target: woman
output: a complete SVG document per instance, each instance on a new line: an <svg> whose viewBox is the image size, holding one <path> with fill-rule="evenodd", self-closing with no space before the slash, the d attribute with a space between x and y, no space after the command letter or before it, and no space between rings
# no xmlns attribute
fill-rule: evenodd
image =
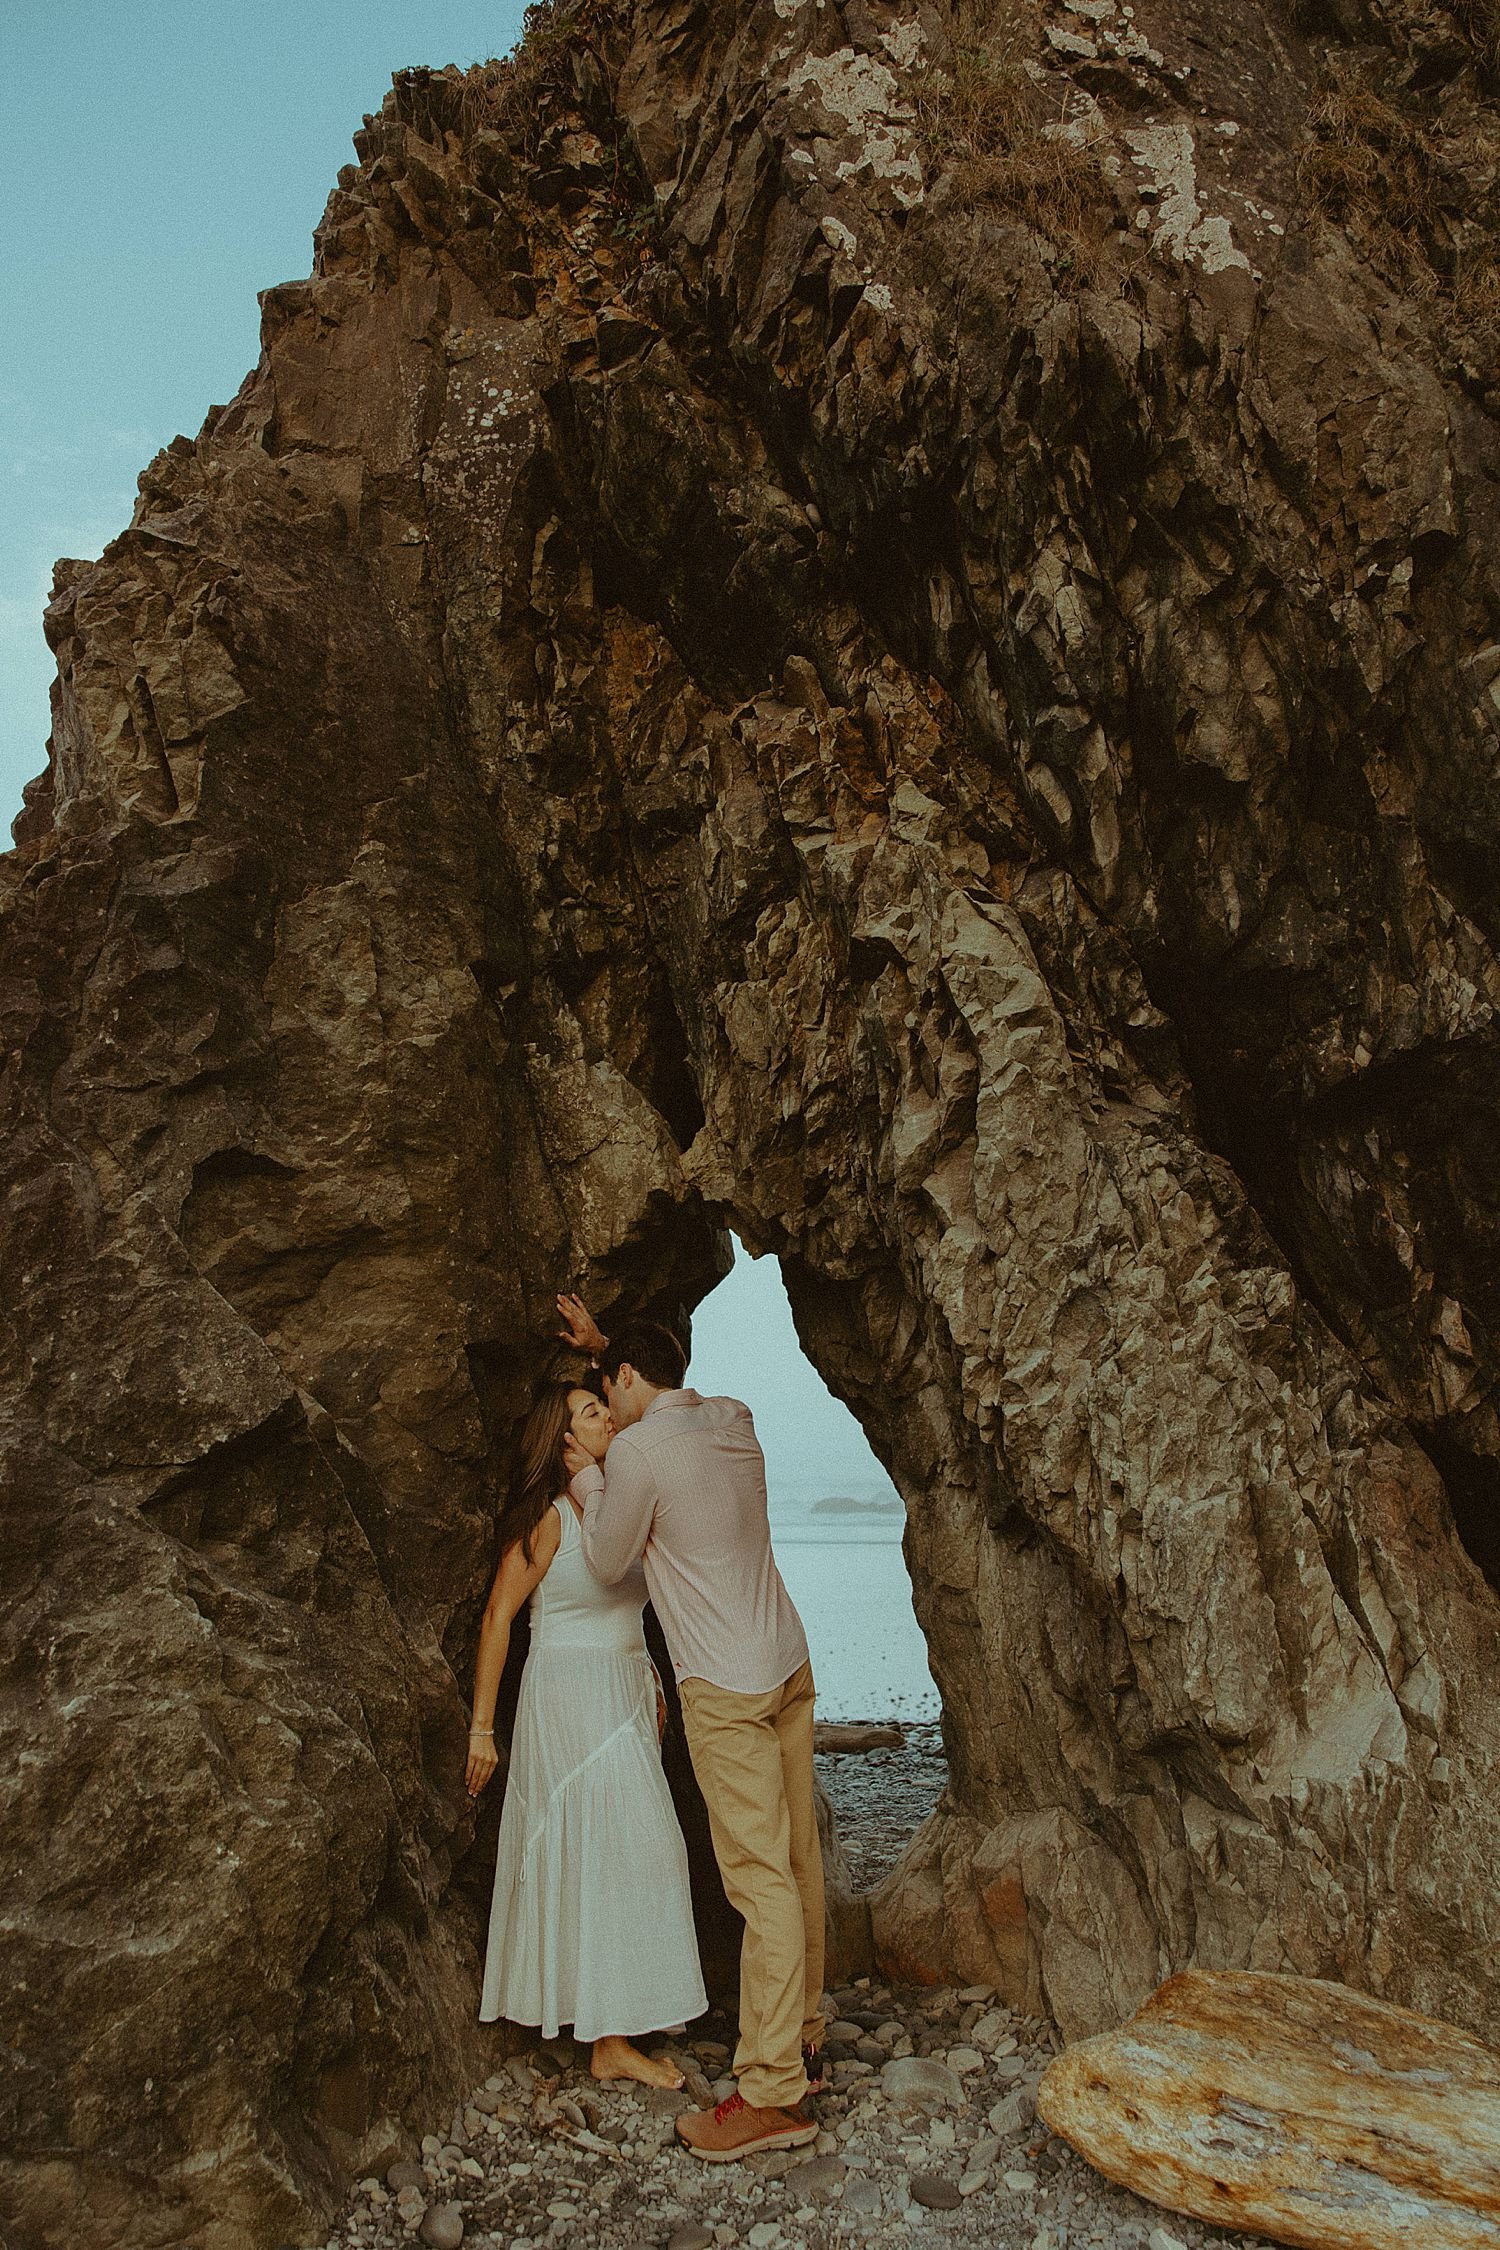
<svg viewBox="0 0 1500 2250"><path fill-rule="evenodd" d="M659 1757L659 1686L641 1632L646 1583L638 1567L611 1588L594 1581L583 1560L579 1514L568 1495L562 1448L570 1435L595 1459L602 1459L615 1430L604 1404L588 1390L552 1383L542 1390L524 1426L512 1500L501 1523L501 1559L486 1606L477 1660L466 1784L475 1796L497 1771L493 1712L514 1616L529 1599L532 1640L521 1683L502 1815L480 2016L539 2026L547 2038L569 2021L579 2042L592 2042L592 2075L679 2088L682 2074L631 2045L633 2035L685 2023L706 2008L692 1917L686 1852Z"/></svg>

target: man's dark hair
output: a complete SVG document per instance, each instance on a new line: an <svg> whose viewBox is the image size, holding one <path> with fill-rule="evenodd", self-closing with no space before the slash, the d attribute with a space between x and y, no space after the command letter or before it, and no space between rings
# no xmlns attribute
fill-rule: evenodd
<svg viewBox="0 0 1500 2250"><path fill-rule="evenodd" d="M653 1387L666 1390L682 1388L686 1372L686 1354L677 1337L663 1325L643 1319L625 1321L619 1326L599 1360L600 1377L615 1381L622 1365L628 1364Z"/></svg>

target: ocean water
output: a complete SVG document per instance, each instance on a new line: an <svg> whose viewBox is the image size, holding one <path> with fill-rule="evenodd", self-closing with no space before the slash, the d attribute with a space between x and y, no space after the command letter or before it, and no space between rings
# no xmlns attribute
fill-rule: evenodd
<svg viewBox="0 0 1500 2250"><path fill-rule="evenodd" d="M753 1260L738 1248L731 1274L694 1312L689 1380L706 1396L729 1395L750 1406L766 1460L772 1534L779 1566L807 1630L822 1717L923 1720L937 1717L940 1701L927 1668L925 1642L915 1619L900 1542L905 1511L890 1478L848 1407L832 1396L802 1351L777 1261L770 1255ZM849 1497L857 1505L839 1513L818 1504L831 1497Z"/></svg>
<svg viewBox="0 0 1500 2250"><path fill-rule="evenodd" d="M903 1517L899 1509L843 1514L821 1512L804 1503L782 1501L771 1508L772 1539L778 1565L807 1631L818 1694L818 1715L826 1719L936 1719L940 1700L928 1669L925 1641L912 1609L910 1584L900 1545Z"/></svg>

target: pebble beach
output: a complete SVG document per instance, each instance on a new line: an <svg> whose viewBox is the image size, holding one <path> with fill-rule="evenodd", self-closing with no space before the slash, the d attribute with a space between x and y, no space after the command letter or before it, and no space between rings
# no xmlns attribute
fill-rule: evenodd
<svg viewBox="0 0 1500 2250"><path fill-rule="evenodd" d="M1007 2010L988 1987L895 1987L864 1977L829 1991L828 2088L812 2102L821 2130L814 2146L705 2166L675 2143L673 2120L690 2099L704 2104L729 2092L734 2022L715 2010L678 2037L643 2043L673 2057L687 2078L687 2095L591 2079L587 2052L565 2036L508 2057L449 2118L434 2119L417 2155L357 2184L326 2250L366 2250L415 2242L431 2250L544 2250L584 2242L603 2250L839 2250L848 2244L921 2242L945 2250L1214 2250L1221 2244L1259 2250L1257 2243L1160 2210L1106 2181L1036 2120L1035 2087L1062 2041L1052 2024ZM867 1888L885 1872L937 1799L946 1777L937 1725L910 1726L902 1748L818 1757L856 1883Z"/></svg>

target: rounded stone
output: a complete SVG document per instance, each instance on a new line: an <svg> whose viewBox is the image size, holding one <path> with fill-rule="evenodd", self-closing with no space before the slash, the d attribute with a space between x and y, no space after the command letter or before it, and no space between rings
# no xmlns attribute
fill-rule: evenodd
<svg viewBox="0 0 1500 2250"><path fill-rule="evenodd" d="M460 2250L464 2232L463 2213L458 2205L450 2202L430 2206L424 2216L418 2231L420 2239L431 2250Z"/></svg>
<svg viewBox="0 0 1500 2250"><path fill-rule="evenodd" d="M958 2185L946 2177L932 2174L915 2174L908 2180L912 2200L925 2208L936 2210L950 2210L959 2208L962 2198Z"/></svg>
<svg viewBox="0 0 1500 2250"><path fill-rule="evenodd" d="M426 2176L423 2169L419 2164L409 2161L398 2161L390 2166L385 2176L387 2188L393 2193L398 2193L406 2187L424 2191L426 2184Z"/></svg>
<svg viewBox="0 0 1500 2250"><path fill-rule="evenodd" d="M1024 2088L1016 2088L992 2107L988 2114L990 2132L1002 2139L1009 2138L1030 2127L1035 2117L1035 2100Z"/></svg>
<svg viewBox="0 0 1500 2250"><path fill-rule="evenodd" d="M912 2056L887 2060L880 2073L882 2092L894 2106L920 2108L929 2111L963 2105L965 2099L961 2080L949 2065L935 2057Z"/></svg>
<svg viewBox="0 0 1500 2250"><path fill-rule="evenodd" d="M678 2226L668 2238L667 2250L712 2250L715 2240L714 2232L700 2222L688 2221Z"/></svg>
<svg viewBox="0 0 1500 2250"><path fill-rule="evenodd" d="M837 2154L827 2153L815 2157L799 2166L789 2175L788 2184L803 2196L820 2198L834 2194L845 2177L846 2165Z"/></svg>
<svg viewBox="0 0 1500 2250"><path fill-rule="evenodd" d="M1017 2043L1007 2014L1000 2010L989 2010L970 2027L969 2038L974 2046L992 2054L1013 2051Z"/></svg>

